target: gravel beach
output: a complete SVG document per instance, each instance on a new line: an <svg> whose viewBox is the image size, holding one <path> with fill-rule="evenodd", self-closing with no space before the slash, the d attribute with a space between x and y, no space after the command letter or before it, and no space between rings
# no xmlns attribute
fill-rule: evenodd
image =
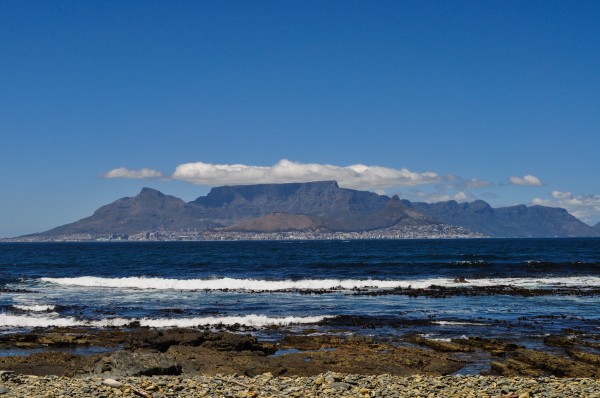
<svg viewBox="0 0 600 398"><path fill-rule="evenodd" d="M388 375L366 376L329 372L311 377L274 377L268 373L252 377L229 375L181 377L168 376L136 377L122 378L118 380L93 377L78 378L45 376L39 377L3 373L0 388L0 395L4 397L57 397L94 397L101 398L124 397L150 397L154 398L173 397L419 397L423 397L533 398L537 397L590 398L600 397L600 381L596 379L543 377L539 378L511 378L487 376L419 376L401 377Z"/></svg>
<svg viewBox="0 0 600 398"><path fill-rule="evenodd" d="M164 329L139 328L134 330L48 329L27 333L8 334L0 337L0 347L7 349L45 349L28 355L0 357L0 397L45 398L89 397L97 398L128 397L156 398L177 397L399 397L564 398L600 398L600 355L592 352L600 346L597 339L559 336L549 336L543 340L551 351L533 351L513 343L484 338L460 339L447 342L408 335L400 342L385 342L363 336L287 335L278 342L261 342L251 335L190 329ZM81 355L59 351L66 348L94 346L113 348L109 352ZM480 374L456 375L459 370L481 357L488 359Z"/></svg>

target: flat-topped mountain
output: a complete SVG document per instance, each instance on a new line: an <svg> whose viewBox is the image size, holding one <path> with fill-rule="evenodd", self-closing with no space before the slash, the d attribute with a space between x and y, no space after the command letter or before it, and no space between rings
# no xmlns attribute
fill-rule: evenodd
<svg viewBox="0 0 600 398"><path fill-rule="evenodd" d="M370 231L399 226L419 226L437 224L453 225L494 237L543 237L600 236L600 226L590 227L562 209L539 206L528 207L523 205L495 209L485 202L458 203L454 201L431 203L413 202L371 192L340 188L335 180L305 183L265 184L215 187L206 195L187 203L180 199L146 187L137 196L118 199L112 203L101 207L89 217L36 235L42 237L79 234L133 234L152 231L207 230L258 232L297 231L324 231L333 232Z"/></svg>

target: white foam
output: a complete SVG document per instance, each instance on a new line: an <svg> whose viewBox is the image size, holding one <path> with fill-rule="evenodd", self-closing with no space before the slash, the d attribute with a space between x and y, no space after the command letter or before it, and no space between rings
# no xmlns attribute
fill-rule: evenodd
<svg viewBox="0 0 600 398"><path fill-rule="evenodd" d="M83 326L100 327L125 326L137 321L141 326L156 327L193 327L198 326L233 325L237 324L245 326L260 327L275 325L284 326L296 324L307 324L316 323L330 317L327 316L287 317L269 317L265 315L257 315L213 317L182 318L178 319L172 318L143 318L135 319L117 318L98 320L81 320L71 317L63 317L20 315L0 314L0 327L12 327L16 328L23 327L64 327Z"/></svg>
<svg viewBox="0 0 600 398"><path fill-rule="evenodd" d="M49 326L65 327L80 326L82 323L73 318L60 318L49 316L10 315L6 314L0 314L0 327L25 327L29 328L36 327L51 327Z"/></svg>
<svg viewBox="0 0 600 398"><path fill-rule="evenodd" d="M509 285L523 288L578 287L600 287L600 277L591 276L551 278L493 278L467 279L466 283L456 282L450 278L435 278L410 280L328 279L280 280L280 281L249 279L221 278L213 279L173 279L140 277L106 278L90 276L71 278L41 278L41 281L66 286L113 288L150 289L161 290L224 290L247 291L278 291L301 290L329 290L333 289L348 290L369 288L373 289L414 288L427 288L433 285L448 287L482 287L502 285Z"/></svg>
<svg viewBox="0 0 600 398"><path fill-rule="evenodd" d="M436 324L442 326L486 326L486 324L484 323L471 322L451 321L434 321L431 323Z"/></svg>
<svg viewBox="0 0 600 398"><path fill-rule="evenodd" d="M54 305L13 305L14 308L24 311L35 312L42 312L51 311L55 309L57 307Z"/></svg>

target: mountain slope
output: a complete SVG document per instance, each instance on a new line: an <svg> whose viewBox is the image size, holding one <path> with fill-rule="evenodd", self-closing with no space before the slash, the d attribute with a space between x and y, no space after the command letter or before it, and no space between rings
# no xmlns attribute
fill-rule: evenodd
<svg viewBox="0 0 600 398"><path fill-rule="evenodd" d="M119 199L112 203L101 207L91 216L70 224L55 228L40 234L41 235L64 235L89 233L94 234L128 234L160 228L168 229L181 227L182 221L186 219L186 203L182 200L173 196L166 195L156 190L144 187L136 197L128 197Z"/></svg>
<svg viewBox="0 0 600 398"><path fill-rule="evenodd" d="M407 207L399 199L397 195L388 200L384 207L368 212L349 211L343 218L338 214L328 214L324 216L314 216L283 213L276 213L247 220L222 229L228 231L251 232L274 232L308 230L312 231L318 230L348 232L357 231L370 231L395 226L404 222L410 222L411 226L432 222L429 218Z"/></svg>
<svg viewBox="0 0 600 398"><path fill-rule="evenodd" d="M259 232L263 233L301 231L308 231L327 230L325 219L316 216L300 215L284 213L274 213L257 218L249 219L228 227L222 228L221 231L250 232Z"/></svg>

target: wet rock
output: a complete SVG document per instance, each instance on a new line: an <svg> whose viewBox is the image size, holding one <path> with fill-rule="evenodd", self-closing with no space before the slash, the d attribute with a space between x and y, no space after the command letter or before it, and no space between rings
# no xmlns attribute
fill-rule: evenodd
<svg viewBox="0 0 600 398"><path fill-rule="evenodd" d="M563 336L546 336L543 341L545 345L555 347L572 347L576 345L576 341L575 339Z"/></svg>
<svg viewBox="0 0 600 398"><path fill-rule="evenodd" d="M575 360L597 366L600 366L600 355L576 350L570 349L566 351L569 356Z"/></svg>
<svg viewBox="0 0 600 398"><path fill-rule="evenodd" d="M181 374L182 368L173 356L164 353L137 351L132 352L124 351L119 351L110 356L108 361L104 360L100 360L94 369L93 373L105 376L117 377L136 376L171 375L177 375Z"/></svg>
<svg viewBox="0 0 600 398"><path fill-rule="evenodd" d="M539 369L535 369L530 365L526 363L521 362L514 359L508 359L501 362L495 361L491 363L491 367L492 371L499 375L510 377L513 377L518 375L522 376L535 377L543 376L545 372Z"/></svg>
<svg viewBox="0 0 600 398"><path fill-rule="evenodd" d="M407 337L407 340L415 344L425 346L439 352L468 352L473 351L473 348L463 345L458 344L451 342L429 339L414 335Z"/></svg>
<svg viewBox="0 0 600 398"><path fill-rule="evenodd" d="M125 345L126 349L137 349L141 348L157 350L161 352L166 352L170 347L178 345L196 347L200 346L217 349L223 351L261 351L267 354L272 352L272 346L258 343L257 339L251 336L225 332L217 333L205 331L177 328L162 330L141 328L132 335Z"/></svg>
<svg viewBox="0 0 600 398"><path fill-rule="evenodd" d="M527 375L533 376L543 374L547 374L562 377L595 377L597 373L597 367L589 364L575 361L547 353L524 349L519 349L510 353L510 358L501 363L496 362L492 363L492 369L502 375Z"/></svg>
<svg viewBox="0 0 600 398"><path fill-rule="evenodd" d="M24 356L0 357L0 369L13 371L18 374L35 375L43 375L72 376L89 372L100 357L99 355L82 356L69 354L61 352L39 352Z"/></svg>

